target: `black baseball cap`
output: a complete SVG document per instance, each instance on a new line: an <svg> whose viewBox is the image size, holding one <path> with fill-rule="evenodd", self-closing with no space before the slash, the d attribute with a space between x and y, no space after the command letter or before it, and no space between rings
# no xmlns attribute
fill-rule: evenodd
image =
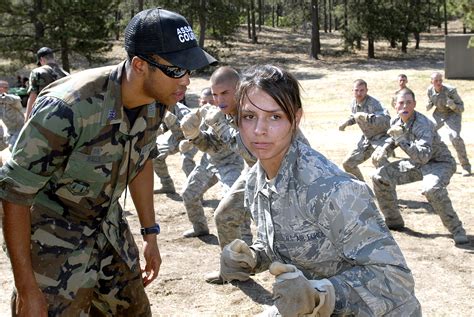
<svg viewBox="0 0 474 317"><path fill-rule="evenodd" d="M37 65L41 67L40 58L54 53L52 49L48 47L41 47L37 52Z"/></svg>
<svg viewBox="0 0 474 317"><path fill-rule="evenodd" d="M125 49L129 55L148 55L155 54L165 59L175 66L190 70L198 69L210 65L217 65L217 60L209 54L199 47L192 28L184 17L174 12L159 8L155 8L142 11L135 15L128 24L125 30Z"/></svg>

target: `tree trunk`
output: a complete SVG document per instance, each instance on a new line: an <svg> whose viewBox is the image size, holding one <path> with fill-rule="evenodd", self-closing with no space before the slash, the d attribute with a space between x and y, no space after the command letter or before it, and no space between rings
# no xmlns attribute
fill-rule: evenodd
<svg viewBox="0 0 474 317"><path fill-rule="evenodd" d="M333 6L332 4L332 0L328 0L329 8L328 7L329 11L328 9L329 15L328 14L329 21L329 31L331 34L332 30L332 10Z"/></svg>
<svg viewBox="0 0 474 317"><path fill-rule="evenodd" d="M138 6L138 10L139 12L143 11L144 7L144 0L137 0Z"/></svg>
<svg viewBox="0 0 474 317"><path fill-rule="evenodd" d="M375 53L374 42L375 42L373 38L372 39L370 35L368 35L368 58L375 58Z"/></svg>
<svg viewBox="0 0 474 317"><path fill-rule="evenodd" d="M251 36L253 45L254 44L258 43L257 42L256 28L255 13L255 7L254 0L250 0L251 14L251 31L252 35Z"/></svg>
<svg viewBox="0 0 474 317"><path fill-rule="evenodd" d="M344 0L344 30L347 30L348 24L348 5L347 0Z"/></svg>
<svg viewBox="0 0 474 317"><path fill-rule="evenodd" d="M420 47L420 33L418 32L414 32L415 44L415 49L419 49Z"/></svg>
<svg viewBox="0 0 474 317"><path fill-rule="evenodd" d="M33 5L34 9L30 14L30 19L34 26L35 33L34 37L36 37L34 41L36 46L34 49L34 53L42 46L44 45L40 44L43 42L44 34L45 30L43 22L38 18L38 15L43 13L43 1L41 0L35 0Z"/></svg>
<svg viewBox="0 0 474 317"><path fill-rule="evenodd" d="M445 0L443 1L444 17L444 34L447 35L448 35L448 22L447 5L447 0Z"/></svg>
<svg viewBox="0 0 474 317"><path fill-rule="evenodd" d="M318 54L322 53L321 52L321 48L319 32L319 18L318 1L316 0L311 0L311 8L312 26L311 47L311 57L315 59L318 59Z"/></svg>
<svg viewBox="0 0 474 317"><path fill-rule="evenodd" d="M207 1L205 0L200 0L200 5L198 11L198 15L200 30L199 38L199 42L198 43L201 48L204 48L206 30L207 28L206 11L207 5Z"/></svg>
<svg viewBox="0 0 474 317"><path fill-rule="evenodd" d="M262 4L262 0L258 0L258 30L261 31L262 29L262 23L263 25L262 19L263 21L262 17L263 13Z"/></svg>
<svg viewBox="0 0 474 317"><path fill-rule="evenodd" d="M251 31L251 14L250 10L251 12L250 4L248 4L247 9L247 27L248 35L248 39L250 39L252 38Z"/></svg>
<svg viewBox="0 0 474 317"><path fill-rule="evenodd" d="M324 28L324 32L327 33L328 31L328 23L327 18L328 20L327 10L326 1L328 0L323 0L323 5L322 3L323 9L323 13L324 23L323 21Z"/></svg>
<svg viewBox="0 0 474 317"><path fill-rule="evenodd" d="M272 5L272 26L274 29L275 25L275 7L276 6Z"/></svg>
<svg viewBox="0 0 474 317"><path fill-rule="evenodd" d="M402 42L401 50L403 53L407 53L408 39L408 35L406 32L403 36L403 38L401 42Z"/></svg>

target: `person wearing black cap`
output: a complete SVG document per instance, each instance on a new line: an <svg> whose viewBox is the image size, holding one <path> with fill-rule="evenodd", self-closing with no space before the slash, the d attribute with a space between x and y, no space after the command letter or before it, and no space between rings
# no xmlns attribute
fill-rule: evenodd
<svg viewBox="0 0 474 317"><path fill-rule="evenodd" d="M157 238L160 228L155 217L153 202L153 168L152 159L156 157L156 134L165 111L181 100L190 82L189 71L216 63L215 59L199 47L190 26L184 17L176 13L157 8L139 12L129 23L125 32L125 47L129 58L117 65L81 71L56 81L40 92L33 110L13 149L12 156L0 170L0 194L5 212L3 226L5 239L12 265L16 292L13 299L16 306L14 313L23 316L80 316L84 315L117 316L151 316L150 305L144 288L157 277L161 264L161 258ZM144 268L140 268L139 252L119 201L128 186L142 228Z"/></svg>
<svg viewBox="0 0 474 317"><path fill-rule="evenodd" d="M28 90L29 97L28 98L26 112L26 120L31 112L34 103L39 93L48 85L58 79L69 75L69 73L62 69L57 63L54 57L54 53L52 49L48 47L41 47L37 52L37 64L39 67L32 70L29 77L29 82L30 84Z"/></svg>

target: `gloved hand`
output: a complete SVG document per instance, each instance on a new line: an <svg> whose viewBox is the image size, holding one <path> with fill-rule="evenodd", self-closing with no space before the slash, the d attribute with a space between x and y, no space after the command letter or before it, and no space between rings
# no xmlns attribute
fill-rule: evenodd
<svg viewBox="0 0 474 317"><path fill-rule="evenodd" d="M204 118L205 123L209 126L213 127L223 121L225 121L225 114L217 107L214 106L207 109L206 114Z"/></svg>
<svg viewBox="0 0 474 317"><path fill-rule="evenodd" d="M383 146L378 146L374 151L371 156L373 165L377 167L381 164L380 163L387 159L387 152L385 147Z"/></svg>
<svg viewBox="0 0 474 317"><path fill-rule="evenodd" d="M353 114L353 116L356 122L366 122L368 117L368 114L364 112L357 112Z"/></svg>
<svg viewBox="0 0 474 317"><path fill-rule="evenodd" d="M171 111L166 111L163 120L164 124L169 128L176 124L177 118L173 113L169 112Z"/></svg>
<svg viewBox="0 0 474 317"><path fill-rule="evenodd" d="M348 122L346 121L344 122L343 123L339 125L339 129L340 131L344 131L347 126L348 126Z"/></svg>
<svg viewBox="0 0 474 317"><path fill-rule="evenodd" d="M335 305L335 291L331 282L327 279L317 280L308 280L304 277L303 273L294 266L289 264L283 264L279 262L273 262L269 269L270 273L275 275L275 282L273 285L273 297L275 305L282 316L314 316L329 317L333 312Z"/></svg>
<svg viewBox="0 0 474 317"><path fill-rule="evenodd" d="M179 150L181 153L185 153L191 150L193 147L194 146L192 142L186 139L179 141Z"/></svg>
<svg viewBox="0 0 474 317"><path fill-rule="evenodd" d="M400 125L394 125L387 130L387 134L391 136L394 140L396 145L397 144L398 145L400 141L404 139L405 135L405 131L406 132L404 127Z"/></svg>
<svg viewBox="0 0 474 317"><path fill-rule="evenodd" d="M254 254L243 240L235 239L223 248L220 261L220 275L225 282L236 280L243 281L248 280L251 272L256 267L256 259Z"/></svg>
<svg viewBox="0 0 474 317"><path fill-rule="evenodd" d="M200 109L199 109L192 111L184 116L181 120L181 129L185 138L188 139L193 139L197 137L200 133L201 117Z"/></svg>
<svg viewBox="0 0 474 317"><path fill-rule="evenodd" d="M454 111L457 110L457 106L454 102L453 100L448 98L447 101L447 107Z"/></svg>

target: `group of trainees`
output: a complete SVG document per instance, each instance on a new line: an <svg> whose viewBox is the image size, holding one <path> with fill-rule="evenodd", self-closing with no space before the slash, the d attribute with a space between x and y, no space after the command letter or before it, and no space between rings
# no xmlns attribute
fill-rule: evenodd
<svg viewBox="0 0 474 317"><path fill-rule="evenodd" d="M271 65L258 65L247 68L240 74L228 66L218 68L211 77L211 90L214 96L214 105L203 106L184 116L180 122L184 137L203 151L212 155L227 149L245 159L246 167L231 187L227 188L214 216L221 250L220 270L206 275L206 281L218 284L237 280L246 281L253 274L268 270L276 277L273 285L274 305L263 312L265 316L333 315L402 316L421 316L421 307L414 293L414 280L401 251L377 207L371 190L365 182L342 170L320 153L311 147L299 128L303 111L299 83L291 73L279 67ZM202 209L198 213L186 208L193 228L183 235L190 237L208 234L209 230ZM256 223L256 237L245 237L245 228L250 218ZM412 96L408 91L401 91L397 98L402 105Z"/></svg>

